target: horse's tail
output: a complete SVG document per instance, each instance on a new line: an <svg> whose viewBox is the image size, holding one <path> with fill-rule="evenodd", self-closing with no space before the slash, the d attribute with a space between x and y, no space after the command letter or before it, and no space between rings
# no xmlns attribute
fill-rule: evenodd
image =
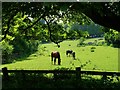
<svg viewBox="0 0 120 90"><path fill-rule="evenodd" d="M60 65L61 61L60 54L58 51L58 65Z"/></svg>

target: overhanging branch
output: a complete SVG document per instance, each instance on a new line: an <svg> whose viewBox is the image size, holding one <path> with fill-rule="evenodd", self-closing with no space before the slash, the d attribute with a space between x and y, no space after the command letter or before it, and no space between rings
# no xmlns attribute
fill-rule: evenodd
<svg viewBox="0 0 120 90"><path fill-rule="evenodd" d="M37 19L32 25L30 25L24 29L21 30L23 30L22 34L23 33L28 29L32 28L38 21L41 21L39 20L45 16L45 11L42 16Z"/></svg>
<svg viewBox="0 0 120 90"><path fill-rule="evenodd" d="M58 45L57 46L60 47L60 46L59 44L58 46L59 42L55 41L52 37L52 33L49 23L44 16L43 18L46 22L48 26L49 36L50 34L50 40L56 44Z"/></svg>

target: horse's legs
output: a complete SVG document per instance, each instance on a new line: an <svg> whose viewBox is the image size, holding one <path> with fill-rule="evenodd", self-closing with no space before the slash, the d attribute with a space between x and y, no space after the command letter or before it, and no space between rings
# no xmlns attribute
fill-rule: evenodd
<svg viewBox="0 0 120 90"><path fill-rule="evenodd" d="M51 53L51 64L53 64L53 53Z"/></svg>
<svg viewBox="0 0 120 90"><path fill-rule="evenodd" d="M58 65L60 65L61 61L59 57L58 60Z"/></svg>
<svg viewBox="0 0 120 90"><path fill-rule="evenodd" d="M54 58L54 66L56 63L56 58Z"/></svg>
<svg viewBox="0 0 120 90"><path fill-rule="evenodd" d="M70 57L70 53L68 52L66 53L67 57Z"/></svg>
<svg viewBox="0 0 120 90"><path fill-rule="evenodd" d="M53 64L53 56L51 56L51 64Z"/></svg>
<svg viewBox="0 0 120 90"><path fill-rule="evenodd" d="M73 52L72 54L74 61L75 59L75 52Z"/></svg>
<svg viewBox="0 0 120 90"><path fill-rule="evenodd" d="M60 65L61 61L60 57L60 53L58 56L58 65Z"/></svg>

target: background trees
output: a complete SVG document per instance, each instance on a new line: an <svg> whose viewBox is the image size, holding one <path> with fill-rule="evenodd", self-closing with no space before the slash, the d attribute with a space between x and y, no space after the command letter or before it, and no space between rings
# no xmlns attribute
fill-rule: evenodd
<svg viewBox="0 0 120 90"><path fill-rule="evenodd" d="M73 21L71 22L76 22L80 24L88 23L92 20L88 19L85 18L88 18L84 15L86 15L91 18L94 22L109 28L115 29L115 30L119 31L119 24L118 24L120 20L120 13L119 15L120 8L119 10L120 6L119 3L111 3L113 2L106 3L108 2L102 3L89 3L91 2L85 3L64 3L66 2L60 3L41 3L31 2L33 3L26 2L20 3L16 2L14 2L9 3L3 3L3 21L5 21L7 22L2 24L7 24L7 26L6 30L3 31L4 36L3 40L4 39L9 30L8 30L10 26L10 22L14 21L12 20L15 15L20 12L22 13L22 16L27 15L33 18L37 18L37 20L27 27L23 29L25 31L33 26L42 18L51 19L51 21L52 21L57 18L57 20L58 20L62 19L65 23L65 21L68 22ZM8 19L9 20L4 20L4 18Z"/></svg>

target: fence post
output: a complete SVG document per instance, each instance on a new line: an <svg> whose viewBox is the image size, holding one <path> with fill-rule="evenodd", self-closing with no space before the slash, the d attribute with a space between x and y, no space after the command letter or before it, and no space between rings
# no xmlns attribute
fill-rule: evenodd
<svg viewBox="0 0 120 90"><path fill-rule="evenodd" d="M21 70L22 80L26 80L26 78L24 70Z"/></svg>
<svg viewBox="0 0 120 90"><path fill-rule="evenodd" d="M105 80L107 79L107 76L104 72L102 79Z"/></svg>
<svg viewBox="0 0 120 90"><path fill-rule="evenodd" d="M3 77L5 80L8 80L9 76L8 77L8 72L7 67L4 67L3 69L2 67Z"/></svg>
<svg viewBox="0 0 120 90"><path fill-rule="evenodd" d="M76 86L78 89L81 85L80 86L81 82L81 67L76 67Z"/></svg>
<svg viewBox="0 0 120 90"><path fill-rule="evenodd" d="M54 79L56 82L57 78L57 74L55 69L53 75L54 73Z"/></svg>
<svg viewBox="0 0 120 90"><path fill-rule="evenodd" d="M76 78L77 80L81 80L81 67L76 67Z"/></svg>

